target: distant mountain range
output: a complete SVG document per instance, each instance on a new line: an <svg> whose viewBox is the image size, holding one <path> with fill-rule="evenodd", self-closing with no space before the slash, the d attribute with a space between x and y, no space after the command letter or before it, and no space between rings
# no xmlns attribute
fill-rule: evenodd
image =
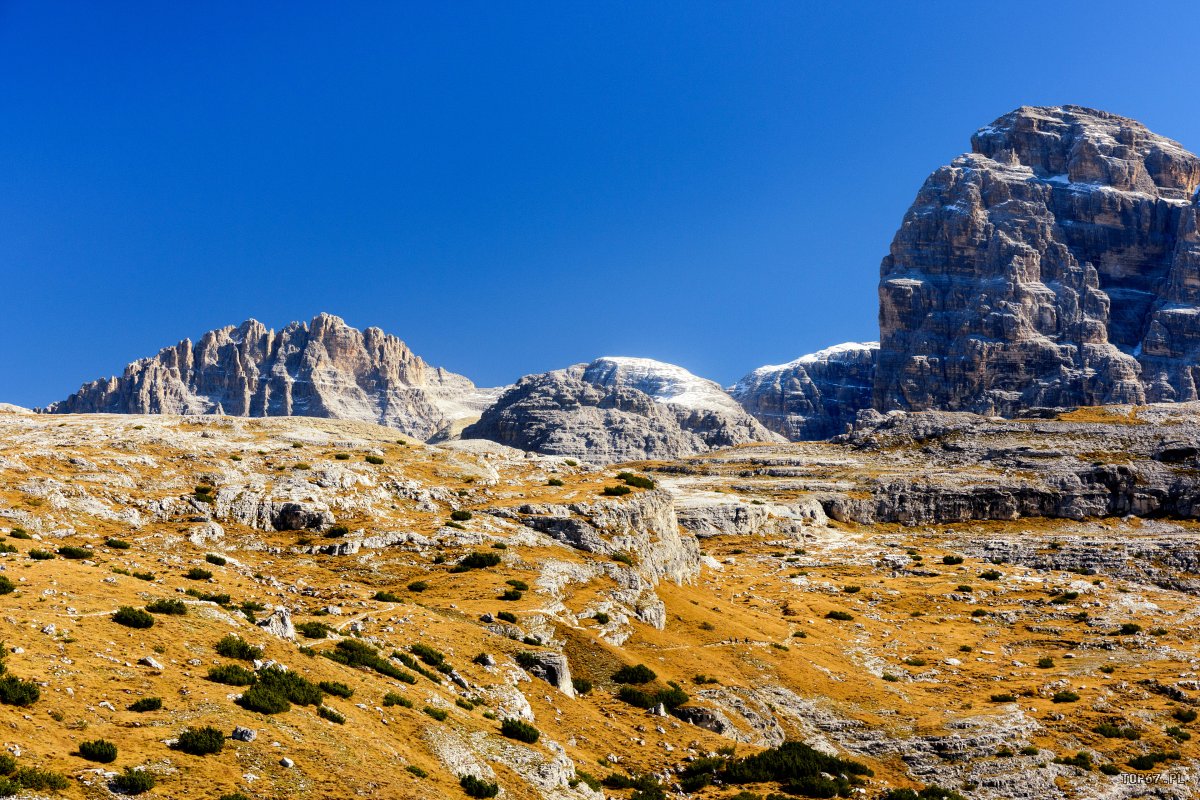
<svg viewBox="0 0 1200 800"><path fill-rule="evenodd" d="M1200 158L1130 119L1078 106L1019 108L972 136L972 151L931 174L909 209L881 267L879 342L841 344L781 365L756 368L727 390L671 364L640 358L609 357L523 378L511 387L480 389L465 377L427 364L398 339L374 327L361 332L328 313L274 332L253 320L207 333L130 364L122 376L97 380L43 411L51 413L165 413L333 417L377 422L419 439L485 438L529 450L606 462L683 456L753 441L820 439L843 433L861 410L960 410L1015 417L1033 407L1200 400L1200 234L1198 228Z"/></svg>

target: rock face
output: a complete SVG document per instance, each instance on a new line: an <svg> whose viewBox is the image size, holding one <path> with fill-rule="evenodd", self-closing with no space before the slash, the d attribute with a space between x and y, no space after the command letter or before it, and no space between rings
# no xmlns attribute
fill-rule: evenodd
<svg viewBox="0 0 1200 800"><path fill-rule="evenodd" d="M880 270L880 348L873 400L878 410L961 410L1008 416L1032 406L1067 406L1197 399L1197 358L1200 354L1200 238L1196 231L1200 160L1173 141L1157 135L1133 120L1077 106L1046 108L1021 107L973 135L971 151L931 174L906 215Z"/></svg>
<svg viewBox="0 0 1200 800"><path fill-rule="evenodd" d="M879 342L851 343L838 345L804 356L787 364L761 367L746 375L730 389L730 393L744 408L767 428L793 441L824 439L844 432L854 422L856 411L872 406L874 374Z"/></svg>
<svg viewBox="0 0 1200 800"><path fill-rule="evenodd" d="M482 414L481 420L462 431L463 438L484 438L522 449L604 463L685 456L754 441L778 441L782 438L764 428L715 383L696 376L679 367L647 359L606 357L560 370L524 377Z"/></svg>
<svg viewBox="0 0 1200 800"><path fill-rule="evenodd" d="M359 332L334 315L320 314L308 324L293 322L277 333L254 320L208 332L194 345L189 339L127 366L123 375L87 383L77 393L44 409L51 413L131 413L220 414L235 416L305 416L360 420L389 426L423 440L456 420L477 415L499 390L478 390L468 378L428 365L397 338L373 327Z"/></svg>

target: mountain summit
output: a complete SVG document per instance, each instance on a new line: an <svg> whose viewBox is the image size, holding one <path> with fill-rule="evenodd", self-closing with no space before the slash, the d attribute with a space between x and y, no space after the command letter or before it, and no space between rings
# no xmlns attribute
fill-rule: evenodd
<svg viewBox="0 0 1200 800"><path fill-rule="evenodd" d="M51 413L138 413L223 414L235 416L309 416L360 420L389 426L422 440L457 420L474 417L498 394L498 390L480 390L468 378L427 364L398 339L373 326L360 332L336 316L322 313L309 323L293 322L277 333L255 320L206 332L194 345L189 338L127 366L122 376L92 381L66 399L44 409Z"/></svg>

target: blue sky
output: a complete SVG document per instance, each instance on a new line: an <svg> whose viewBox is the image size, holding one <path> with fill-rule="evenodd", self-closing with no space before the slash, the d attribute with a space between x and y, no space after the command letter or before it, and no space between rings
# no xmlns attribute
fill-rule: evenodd
<svg viewBox="0 0 1200 800"><path fill-rule="evenodd" d="M1081 103L1132 116L1195 150L1200 149L1200 106L1194 101L1196 2L1156 3L1151 20L1116 2L881 3L524 3L86 2L0 1L0 273L6 334L0 344L0 401L41 406L184 337L253 316L274 327L326 311L397 334L428 360L489 385L610 353L668 360L727 384L760 364L782 362L835 342L875 338L877 269L903 213L928 173L968 148L972 131L1021 104Z"/></svg>

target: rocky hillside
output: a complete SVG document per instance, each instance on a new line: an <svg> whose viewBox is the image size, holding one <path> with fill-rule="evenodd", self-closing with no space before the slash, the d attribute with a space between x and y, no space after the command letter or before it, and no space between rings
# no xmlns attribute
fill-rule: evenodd
<svg viewBox="0 0 1200 800"><path fill-rule="evenodd" d="M874 392L875 408L965 410L1011 416L1029 408L1199 399L1194 373L1200 352L1200 241L1197 224L1200 159L1134 120L1077 106L1022 107L976 132L970 152L930 175L905 217L880 270L880 350Z"/></svg>
<svg viewBox="0 0 1200 800"><path fill-rule="evenodd" d="M606 357L560 370L524 377L484 412L479 421L463 430L463 439L484 438L524 450L607 463L646 459L668 459L755 441L779 441L783 438L767 430L714 382L702 379L679 367L647 359Z"/></svg>
<svg viewBox="0 0 1200 800"><path fill-rule="evenodd" d="M194 344L188 339L128 366L123 375L85 384L76 394L45 409L51 413L118 413L219 414L233 416L305 416L366 421L389 426L422 440L459 419L474 417L498 394L498 390L478 390L468 378L428 365L400 340L374 327L359 332L334 315L320 314L309 323L292 322L278 333L253 320L207 332Z"/></svg>
<svg viewBox="0 0 1200 800"><path fill-rule="evenodd" d="M776 793L902 800L931 783L973 800L1145 798L1143 777L1156 776L1156 798L1187 798L1199 764L1195 709L1200 703L1197 524L1183 505L1152 504L1195 483L1198 406L1099 409L1061 419L997 422L966 414L895 414L873 419L837 442L750 445L669 461L600 469L476 440L430 446L373 425L341 419L0 414L0 603L6 622L0 708L6 709L0 792L99 799L155 783L151 797L506 797L518 800L726 799ZM1028 516L1030 498L1058 496L1060 519ZM1071 476L1134 476L1108 490Z"/></svg>
<svg viewBox="0 0 1200 800"><path fill-rule="evenodd" d="M879 346L877 342L840 344L802 357L784 365L763 366L746 375L730 389L730 393L746 410L766 427L792 441L825 439L844 432L854 422L857 411L871 406L876 360Z"/></svg>

